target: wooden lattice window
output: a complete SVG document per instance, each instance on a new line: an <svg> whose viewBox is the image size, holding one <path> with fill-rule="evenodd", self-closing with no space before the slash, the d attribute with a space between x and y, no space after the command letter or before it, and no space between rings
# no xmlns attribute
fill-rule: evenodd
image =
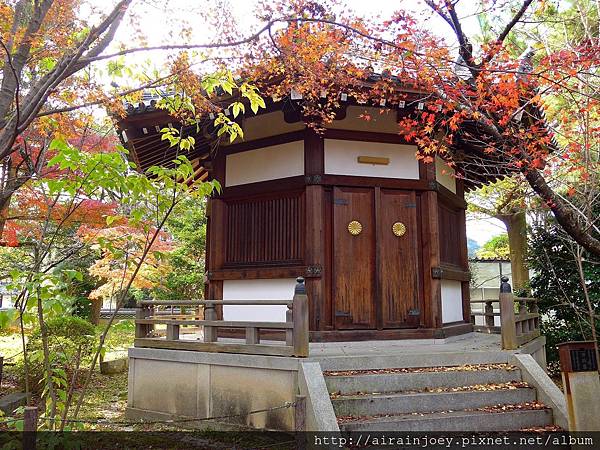
<svg viewBox="0 0 600 450"><path fill-rule="evenodd" d="M227 202L227 228L226 265L231 266L256 265L283 265L302 264L304 257L304 197L301 192L282 194L276 197L248 199Z"/></svg>
<svg viewBox="0 0 600 450"><path fill-rule="evenodd" d="M461 251L461 226L462 224L460 216L462 211L452 209L445 205L440 204L438 209L440 241L441 261L447 263L459 266L462 266Z"/></svg>

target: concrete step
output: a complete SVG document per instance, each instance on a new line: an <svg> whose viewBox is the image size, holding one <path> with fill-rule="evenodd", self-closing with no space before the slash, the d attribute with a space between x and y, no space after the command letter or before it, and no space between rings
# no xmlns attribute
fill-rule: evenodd
<svg viewBox="0 0 600 450"><path fill-rule="evenodd" d="M478 384L501 383L521 380L521 372L517 369L512 370L500 369L489 369L485 370L461 370L430 372L384 373L375 374L369 373L358 373L351 375L329 376L325 373L325 380L330 393L349 394L358 393L414 391L427 388L444 387L458 387Z"/></svg>
<svg viewBox="0 0 600 450"><path fill-rule="evenodd" d="M530 410L521 409L498 412L480 411L456 411L444 413L391 415L381 417L365 418L357 418L352 420L340 421L340 431L371 431L406 432L411 431L420 432L443 431L515 431L525 428L544 427L552 424L552 411L548 409L534 409Z"/></svg>
<svg viewBox="0 0 600 450"><path fill-rule="evenodd" d="M439 411L477 409L492 405L508 405L536 401L536 391L531 388L525 387L515 389L477 390L469 390L454 392L433 392L411 393L377 394L368 394L334 397L332 403L337 416L369 416L387 414L418 413L429 413Z"/></svg>
<svg viewBox="0 0 600 450"><path fill-rule="evenodd" d="M510 353L499 351L487 351L453 352L426 353L420 352L382 355L342 356L322 356L309 358L320 363L322 370L327 371L360 370L399 368L454 366L480 364L507 364Z"/></svg>
<svg viewBox="0 0 600 450"><path fill-rule="evenodd" d="M27 404L27 396L25 393L17 392L13 392L0 397L0 410L6 415L12 415L15 410L16 409Z"/></svg>

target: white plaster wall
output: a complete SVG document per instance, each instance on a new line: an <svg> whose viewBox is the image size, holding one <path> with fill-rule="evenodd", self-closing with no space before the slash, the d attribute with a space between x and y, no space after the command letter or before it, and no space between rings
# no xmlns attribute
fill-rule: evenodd
<svg viewBox="0 0 600 450"><path fill-rule="evenodd" d="M296 281L294 278L284 279L231 280L223 281L223 300L290 300L293 298ZM245 321L285 322L286 318L287 306L283 305L279 306L258 306L230 305L223 308L224 320Z"/></svg>
<svg viewBox="0 0 600 450"><path fill-rule="evenodd" d="M374 107L356 106L348 106L345 119L339 120L334 120L327 128L359 131L380 132L387 133L398 134L397 114L395 110ZM365 115L369 116L370 120L364 119Z"/></svg>
<svg viewBox="0 0 600 450"><path fill-rule="evenodd" d="M295 176L304 174L304 145L303 141L296 141L227 155L226 160L226 176L225 185L226 187Z"/></svg>
<svg viewBox="0 0 600 450"><path fill-rule="evenodd" d="M342 140L326 139L324 145L325 173L331 174L406 179L419 179L419 170L418 163L415 157L416 147L411 145L365 142ZM368 156L389 158L389 165L382 165L358 163L357 158L361 156Z"/></svg>
<svg viewBox="0 0 600 450"><path fill-rule="evenodd" d="M305 128L304 122L287 123L284 119L284 113L281 111L275 111L273 112L244 118L242 126L244 133L243 141L247 141L301 130Z"/></svg>
<svg viewBox="0 0 600 450"><path fill-rule="evenodd" d="M460 321L463 321L462 294L462 285L460 281L448 280L442 280L441 283L442 317L443 324Z"/></svg>
<svg viewBox="0 0 600 450"><path fill-rule="evenodd" d="M436 178L439 183L443 186L450 190L451 192L456 193L456 185L455 170L447 165L445 161L439 157L437 155L435 159Z"/></svg>

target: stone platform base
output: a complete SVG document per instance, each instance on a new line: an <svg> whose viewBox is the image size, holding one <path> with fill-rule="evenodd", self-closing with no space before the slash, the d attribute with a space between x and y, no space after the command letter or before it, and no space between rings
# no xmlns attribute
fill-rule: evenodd
<svg viewBox="0 0 600 450"><path fill-rule="evenodd" d="M516 351L501 351L499 343L499 335L472 334L440 341L378 341L354 343L311 343L309 358L199 352L180 350L141 348L129 348L128 415L132 418L162 419L191 418L219 418L218 422L227 426L286 431L293 431L296 426L294 403L299 395L305 398L305 429L312 431L339 431L338 426L323 375L323 370L357 370L381 368L454 366L468 364L512 363L519 354L531 355L535 361L529 358L540 373L533 371L531 382L540 390L544 389L546 361L545 356L545 338L540 337ZM195 427L206 425L213 429L221 428L207 422L189 423ZM553 392L549 397L560 403L559 395Z"/></svg>
<svg viewBox="0 0 600 450"><path fill-rule="evenodd" d="M247 415L248 412L281 406L294 402L298 391L298 380L299 360L295 358L274 357L254 355L225 354L161 349L131 348L129 352L129 375L128 398L129 416L134 417L148 417L151 412L167 418L184 417L207 417L238 416L220 420L227 423L261 429L284 430L294 430L294 408L290 407Z"/></svg>

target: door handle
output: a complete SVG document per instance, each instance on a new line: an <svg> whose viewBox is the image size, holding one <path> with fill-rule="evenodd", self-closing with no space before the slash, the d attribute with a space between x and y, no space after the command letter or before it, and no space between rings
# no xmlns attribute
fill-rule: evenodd
<svg viewBox="0 0 600 450"><path fill-rule="evenodd" d="M352 317L352 314L350 312L346 311L336 311L335 314L336 317Z"/></svg>
<svg viewBox="0 0 600 450"><path fill-rule="evenodd" d="M398 237L402 237L406 233L407 229L405 224L401 222L395 222L392 226L392 231L394 235Z"/></svg>

